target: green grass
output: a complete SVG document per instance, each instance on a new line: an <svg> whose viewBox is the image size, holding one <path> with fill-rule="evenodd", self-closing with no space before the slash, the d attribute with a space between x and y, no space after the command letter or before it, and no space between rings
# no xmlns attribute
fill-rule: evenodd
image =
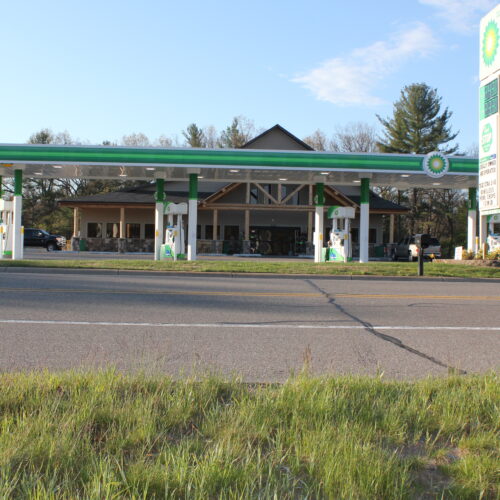
<svg viewBox="0 0 500 500"><path fill-rule="evenodd" d="M24 260L20 261L0 260L0 267L34 267L57 268L99 269L154 271L197 272L258 273L281 274L344 275L387 276L417 276L417 263L389 262L373 262L362 264L356 262L344 264L340 263L326 263L316 264L312 261L282 262L261 262L240 260L236 261L210 261L206 260L169 262L148 260ZM484 266L470 266L457 264L439 263L425 263L425 276L442 277L485 278L500 278L500 267Z"/></svg>
<svg viewBox="0 0 500 500"><path fill-rule="evenodd" d="M159 376L125 375L108 371L96 373L41 373L0 375L0 498L35 499L181 498L186 499L226 498L262 498L291 499L306 498L393 499L416 498L500 498L500 383L496 374L406 382L384 381L379 378L312 378L305 374L289 379L284 385L250 385L211 376L176 380Z"/></svg>

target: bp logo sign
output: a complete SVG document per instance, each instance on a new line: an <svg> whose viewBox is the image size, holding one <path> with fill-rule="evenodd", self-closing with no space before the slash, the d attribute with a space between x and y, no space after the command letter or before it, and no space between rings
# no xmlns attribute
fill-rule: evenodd
<svg viewBox="0 0 500 500"><path fill-rule="evenodd" d="M434 178L439 178L443 176L448 172L449 168L449 162L447 158L442 154L438 152L431 152L424 157L423 162L423 168L427 175Z"/></svg>
<svg viewBox="0 0 500 500"><path fill-rule="evenodd" d="M482 57L484 62L486 66L491 66L497 54L499 42L499 30L496 22L492 20L486 25L483 36L482 45Z"/></svg>
<svg viewBox="0 0 500 500"><path fill-rule="evenodd" d="M489 152L490 149L493 142L493 131L492 127L488 122L483 128L481 135L481 144L482 148L485 153Z"/></svg>

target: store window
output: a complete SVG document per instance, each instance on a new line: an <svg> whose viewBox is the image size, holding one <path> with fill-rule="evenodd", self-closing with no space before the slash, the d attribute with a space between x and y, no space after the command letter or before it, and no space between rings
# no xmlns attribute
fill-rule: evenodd
<svg viewBox="0 0 500 500"><path fill-rule="evenodd" d="M237 225L227 225L229 226L224 226L224 240L239 240L239 226Z"/></svg>
<svg viewBox="0 0 500 500"><path fill-rule="evenodd" d="M101 238L103 233L103 223L99 223L89 222L87 225L87 237L92 238Z"/></svg>
<svg viewBox="0 0 500 500"><path fill-rule="evenodd" d="M126 226L126 237L129 238L140 238L140 224L136 223L127 223Z"/></svg>
<svg viewBox="0 0 500 500"><path fill-rule="evenodd" d="M145 224L145 238L148 239L154 239L155 235L155 225L153 224Z"/></svg>
<svg viewBox="0 0 500 500"><path fill-rule="evenodd" d="M118 238L119 236L119 223L107 223L106 226L106 238Z"/></svg>
<svg viewBox="0 0 500 500"><path fill-rule="evenodd" d="M205 239L213 239L213 225L206 225L205 228ZM219 240L220 238L220 227L218 224L217 229L217 233Z"/></svg>

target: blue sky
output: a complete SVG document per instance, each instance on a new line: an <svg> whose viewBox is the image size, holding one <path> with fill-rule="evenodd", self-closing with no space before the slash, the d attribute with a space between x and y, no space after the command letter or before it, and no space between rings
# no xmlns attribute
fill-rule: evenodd
<svg viewBox="0 0 500 500"><path fill-rule="evenodd" d="M481 17L498 3L490 0L364 0L356 1L320 0L255 0L251 2L221 0L180 2L154 0L16 1L1 0L2 26L0 96L0 142L24 143L32 133L46 126L56 132L67 131L78 140L97 145L104 140L119 141L123 135L141 131L153 140L162 135L182 139L181 131L194 121L201 127L214 125L219 131L229 125L233 117L241 114L252 120L259 129L279 123L301 139L319 129L330 137L337 127L360 121L379 127L375 115L389 116L403 86L422 81L435 88L453 113L452 126L463 151L477 143L477 109L479 50L478 24Z"/></svg>

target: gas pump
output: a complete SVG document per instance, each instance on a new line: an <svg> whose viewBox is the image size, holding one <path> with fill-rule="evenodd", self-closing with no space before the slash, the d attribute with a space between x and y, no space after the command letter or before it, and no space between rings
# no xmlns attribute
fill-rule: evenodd
<svg viewBox="0 0 500 500"><path fill-rule="evenodd" d="M10 200L0 199L0 259L12 255L13 224L13 202Z"/></svg>
<svg viewBox="0 0 500 500"><path fill-rule="evenodd" d="M354 219L355 215L355 209L352 207L345 207L333 206L328 209L328 218L332 218L332 229L330 234L330 238L328 242L328 249L327 260L334 262L346 262L352 260L352 249L350 229L350 219ZM339 220L344 218L343 229L339 229Z"/></svg>
<svg viewBox="0 0 500 500"><path fill-rule="evenodd" d="M161 245L160 254L160 260L170 260L185 259L185 240L182 216L188 213L188 207L187 203L180 203L176 204L167 202L165 205L164 212L167 216L167 225L165 229L165 244ZM176 224L174 224L174 216L176 216Z"/></svg>
<svg viewBox="0 0 500 500"><path fill-rule="evenodd" d="M500 233L494 230L498 228L499 223L500 225L500 214L496 214L488 216L488 222L489 228L487 240L488 247L490 252L494 252L500 249ZM497 226L495 229L495 224Z"/></svg>
<svg viewBox="0 0 500 500"><path fill-rule="evenodd" d="M488 247L490 252L494 252L500 250L500 234L496 233L492 233L488 235L487 240Z"/></svg>

